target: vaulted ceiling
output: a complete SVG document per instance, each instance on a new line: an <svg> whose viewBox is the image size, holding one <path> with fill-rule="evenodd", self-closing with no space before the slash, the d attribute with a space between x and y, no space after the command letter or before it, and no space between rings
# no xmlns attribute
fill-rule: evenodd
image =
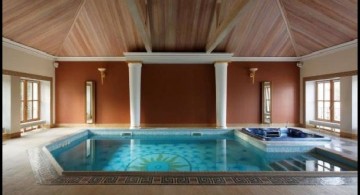
<svg viewBox="0 0 360 195"><path fill-rule="evenodd" d="M238 57L288 57L303 56L313 52L357 39L357 0L3 0L3 37L22 44L45 52L55 56L78 57L108 57L123 56L123 52L223 52L232 53Z"/></svg>

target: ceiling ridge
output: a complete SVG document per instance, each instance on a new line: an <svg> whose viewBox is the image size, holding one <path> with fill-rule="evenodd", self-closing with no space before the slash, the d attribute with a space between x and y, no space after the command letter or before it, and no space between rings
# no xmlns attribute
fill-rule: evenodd
<svg viewBox="0 0 360 195"><path fill-rule="evenodd" d="M278 7L281 13L282 18L285 24L287 31L289 37L292 45L295 52L295 54L298 58L299 57L299 53L300 54L298 50L297 51L296 43L293 37L293 35L291 31L287 17L286 9L285 11L283 4L282 6L281 0L276 0L277 2Z"/></svg>
<svg viewBox="0 0 360 195"><path fill-rule="evenodd" d="M64 39L57 50L55 54L56 55L58 56L60 52L63 47L65 42L69 36L69 34L70 34L72 30L75 25L76 21L77 21L81 11L83 8L87 0L83 0L83 1L80 5L77 11L73 22L69 29L69 30Z"/></svg>

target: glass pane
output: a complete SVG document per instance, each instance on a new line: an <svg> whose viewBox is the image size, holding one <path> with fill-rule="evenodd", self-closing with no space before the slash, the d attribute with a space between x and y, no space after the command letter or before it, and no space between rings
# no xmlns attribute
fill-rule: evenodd
<svg viewBox="0 0 360 195"><path fill-rule="evenodd" d="M341 113L340 108L340 102L334 102L334 120L336 121L340 121L340 111Z"/></svg>
<svg viewBox="0 0 360 195"><path fill-rule="evenodd" d="M28 101L27 104L27 120L31 120L32 118L32 101Z"/></svg>
<svg viewBox="0 0 360 195"><path fill-rule="evenodd" d="M330 120L330 102L324 102L324 119L326 120Z"/></svg>
<svg viewBox="0 0 360 195"><path fill-rule="evenodd" d="M325 82L324 85L324 91L325 89L324 94L324 100L330 100L330 82Z"/></svg>
<svg viewBox="0 0 360 195"><path fill-rule="evenodd" d="M20 90L21 97L21 100L24 100L24 82L25 81L21 80L20 86L21 90L20 88L21 92Z"/></svg>
<svg viewBox="0 0 360 195"><path fill-rule="evenodd" d="M324 118L323 113L323 102L322 101L318 101L318 108L317 113L318 117L317 115L318 119L323 119Z"/></svg>
<svg viewBox="0 0 360 195"><path fill-rule="evenodd" d="M34 100L38 100L38 90L39 86L37 82L34 82L33 85L33 96Z"/></svg>
<svg viewBox="0 0 360 195"><path fill-rule="evenodd" d="M340 101L340 81L334 81L334 100Z"/></svg>
<svg viewBox="0 0 360 195"><path fill-rule="evenodd" d="M317 87L318 85L318 95L317 93L318 97L318 100L323 100L323 83L318 83Z"/></svg>
<svg viewBox="0 0 360 195"><path fill-rule="evenodd" d="M21 101L20 113L21 121L25 120L24 119L24 111L23 106L24 108L24 103L25 102Z"/></svg>
<svg viewBox="0 0 360 195"><path fill-rule="evenodd" d="M38 117L38 101L33 101L33 119L37 119Z"/></svg>
<svg viewBox="0 0 360 195"><path fill-rule="evenodd" d="M32 82L27 82L27 100L32 100Z"/></svg>

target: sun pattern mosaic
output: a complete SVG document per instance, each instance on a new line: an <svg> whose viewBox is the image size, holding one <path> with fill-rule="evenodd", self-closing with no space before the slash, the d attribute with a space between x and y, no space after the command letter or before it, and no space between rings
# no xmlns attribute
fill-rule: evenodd
<svg viewBox="0 0 360 195"><path fill-rule="evenodd" d="M172 171L191 171L191 166L189 162L187 160L182 157L178 155L168 154L158 153L160 154L152 154L141 157L138 158L131 162L126 169L126 171L167 171L165 172Z"/></svg>

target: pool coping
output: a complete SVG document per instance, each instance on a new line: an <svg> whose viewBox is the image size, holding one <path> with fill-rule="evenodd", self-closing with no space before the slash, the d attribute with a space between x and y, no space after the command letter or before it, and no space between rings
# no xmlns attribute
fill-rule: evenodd
<svg viewBox="0 0 360 195"><path fill-rule="evenodd" d="M55 139L39 146L28 150L29 160L36 180L38 184L47 185L357 185L357 175L358 171L328 172L285 171L240 172L81 172L61 172L62 168L54 166L52 162L53 158L49 158L49 153L42 149L47 145L84 132L84 130L76 133Z"/></svg>

